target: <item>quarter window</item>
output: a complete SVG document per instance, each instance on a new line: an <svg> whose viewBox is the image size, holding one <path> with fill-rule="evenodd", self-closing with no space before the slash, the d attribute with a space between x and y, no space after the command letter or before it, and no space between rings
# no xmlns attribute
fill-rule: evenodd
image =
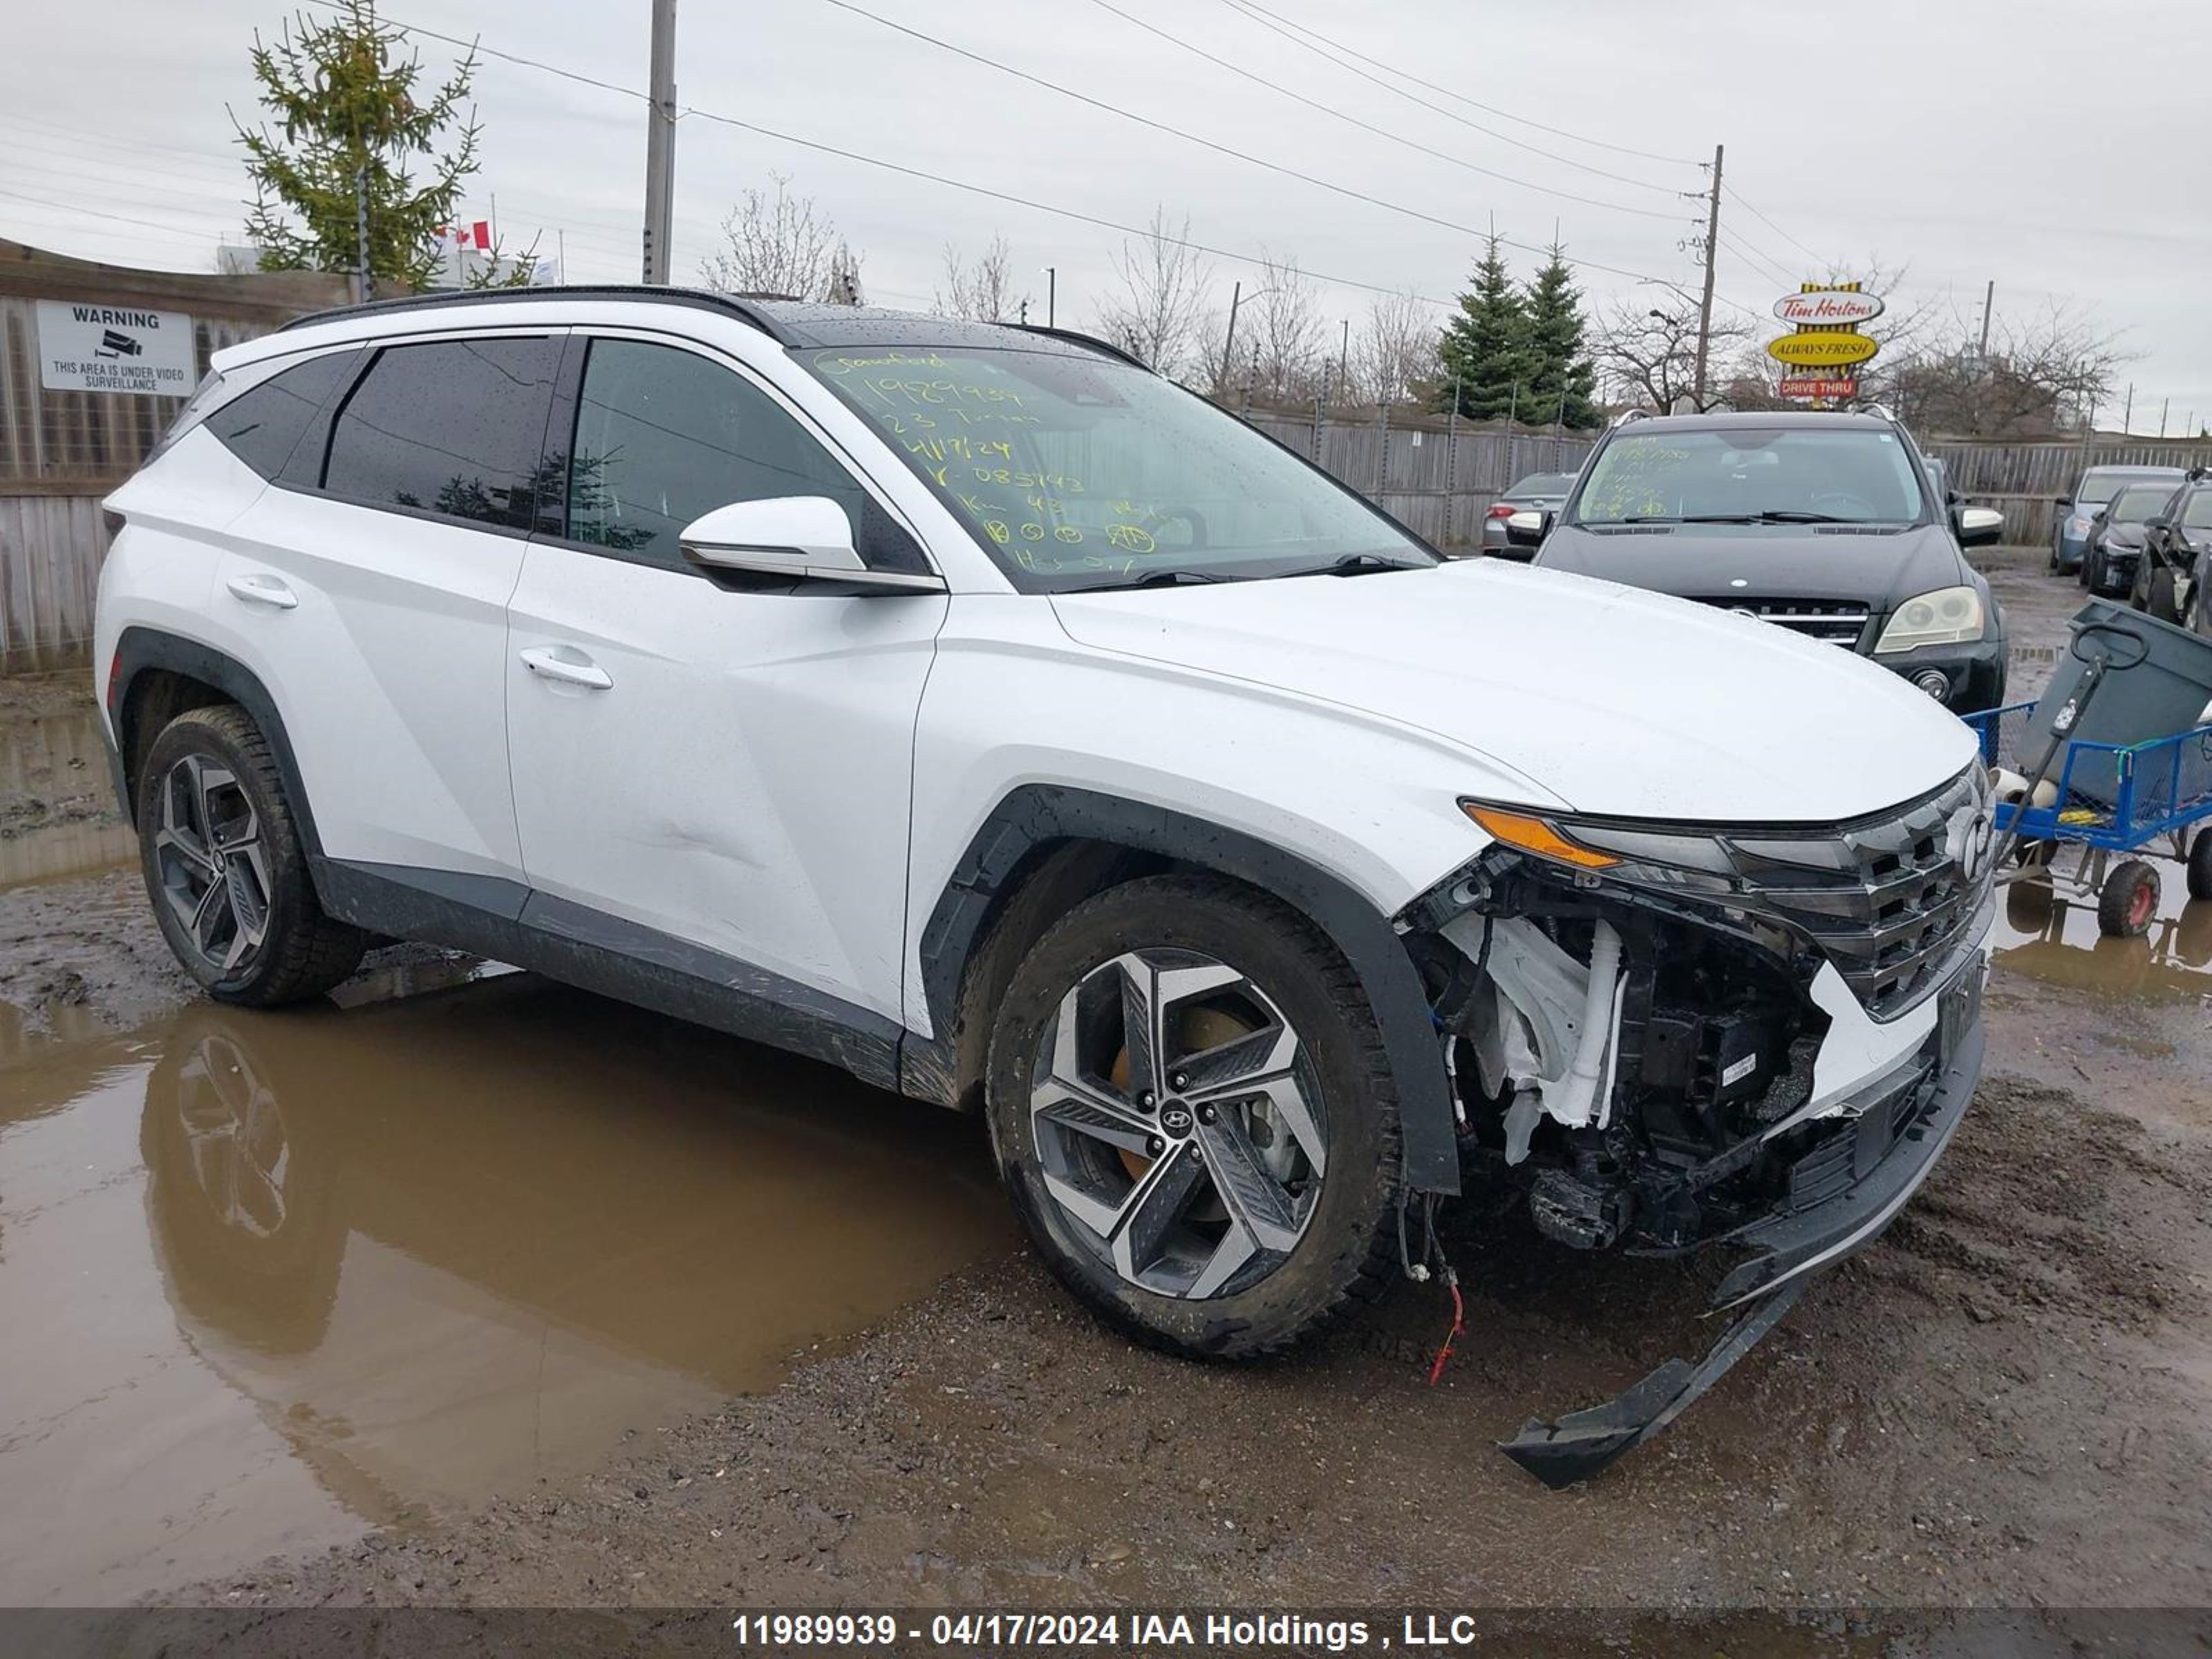
<svg viewBox="0 0 2212 1659"><path fill-rule="evenodd" d="M729 369L689 351L632 341L604 338L592 343L582 385L568 477L568 537L671 568L685 568L678 543L684 526L712 508L737 501L805 495L830 497L846 509L859 547L866 553L880 512L846 468L766 393Z"/></svg>
<svg viewBox="0 0 2212 1659"><path fill-rule="evenodd" d="M558 342L544 338L486 338L390 347L382 351L345 404L335 424L323 484L331 493L373 505L398 507L482 524L527 531L539 490L544 426L559 351Z"/></svg>
<svg viewBox="0 0 2212 1659"><path fill-rule="evenodd" d="M274 479L280 472L325 402L343 385L359 362L356 351L340 349L287 368L222 406L206 422L210 431L264 479Z"/></svg>

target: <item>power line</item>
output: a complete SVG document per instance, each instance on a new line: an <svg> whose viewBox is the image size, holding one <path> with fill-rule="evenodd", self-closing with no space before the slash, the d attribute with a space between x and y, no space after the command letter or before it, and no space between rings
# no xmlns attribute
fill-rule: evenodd
<svg viewBox="0 0 2212 1659"><path fill-rule="evenodd" d="M823 0L826 3L961 58L1125 120L1352 199L1360 200L1401 215L1470 234L1483 234L1468 227L1319 177L1118 106L874 13L850 0ZM1472 169L1511 184L1585 205L1646 217L1673 220L1677 214L1588 198L1469 165Z"/></svg>
<svg viewBox="0 0 2212 1659"><path fill-rule="evenodd" d="M1768 259L1728 232L1723 231L1717 234L1720 243L1767 275L1785 284L1790 284L1798 280L1777 262Z"/></svg>
<svg viewBox="0 0 2212 1659"><path fill-rule="evenodd" d="M1698 159L1668 155L1593 138L1485 104L1371 57L1305 25L1297 23L1251 0L1224 0L1226 3L1260 21L1261 15L1369 64L1486 113L1580 143L1670 165L1699 167L1705 164Z"/></svg>
<svg viewBox="0 0 2212 1659"><path fill-rule="evenodd" d="M383 21L404 33L416 34L459 47L476 55L541 70L577 83L647 100L645 93L534 59L484 46L479 39L466 40L414 25L404 25L387 18ZM307 3L333 11L343 10L337 0L306 0Z"/></svg>
<svg viewBox="0 0 2212 1659"><path fill-rule="evenodd" d="M196 242L202 245L218 239L219 233L194 234L182 226L119 215L1 189L0 198L44 208L68 216L98 218L163 232L174 240Z"/></svg>
<svg viewBox="0 0 2212 1659"><path fill-rule="evenodd" d="M1156 36L1242 77L1374 134L1476 173L1552 193L1547 187L1486 168L1376 125L1319 100L1313 99L1222 58L1128 12L1106 0L1092 0L1095 4ZM1670 196L1678 193L1673 186L1653 184L1568 158L1472 122L1416 98L1415 102L1490 137L1544 158L1602 177Z"/></svg>
<svg viewBox="0 0 2212 1659"><path fill-rule="evenodd" d="M1732 186L1724 186L1725 193L1778 234L1812 258L1824 270L1831 267L1832 262L1796 238L1757 208Z"/></svg>

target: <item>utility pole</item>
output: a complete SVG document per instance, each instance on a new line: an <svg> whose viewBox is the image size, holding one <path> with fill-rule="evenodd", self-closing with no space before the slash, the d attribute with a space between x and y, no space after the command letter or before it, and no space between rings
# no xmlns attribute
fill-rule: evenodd
<svg viewBox="0 0 2212 1659"><path fill-rule="evenodd" d="M1224 388L1230 384L1233 374L1235 329L1237 313L1241 301L1241 279L1232 284L1232 302L1229 310L1227 329L1224 351L1222 380Z"/></svg>
<svg viewBox="0 0 2212 1659"><path fill-rule="evenodd" d="M2126 389L2122 429L2123 437L2131 434L2131 421L2133 384L2130 382Z"/></svg>
<svg viewBox="0 0 2212 1659"><path fill-rule="evenodd" d="M2161 413L2159 435L2162 441L2166 437L2167 419L2170 408L2170 395L2161 402Z"/></svg>
<svg viewBox="0 0 2212 1659"><path fill-rule="evenodd" d="M1045 269L1048 278L1048 328L1056 327L1056 267L1048 266Z"/></svg>
<svg viewBox="0 0 2212 1659"><path fill-rule="evenodd" d="M1340 362L1339 382L1340 388L1348 387L1348 362L1350 320L1347 317L1343 323L1343 341Z"/></svg>
<svg viewBox="0 0 2212 1659"><path fill-rule="evenodd" d="M368 212L367 173L365 166L357 166L355 177L356 196L356 289L357 302L366 303L373 297L374 289L370 261Z"/></svg>
<svg viewBox="0 0 2212 1659"><path fill-rule="evenodd" d="M670 243L672 239L676 112L674 76L676 0L651 0L650 85L641 279L645 284L665 284L669 280Z"/></svg>
<svg viewBox="0 0 2212 1659"><path fill-rule="evenodd" d="M1718 229L1724 147L1716 144L1710 195L1708 231L1705 249L1705 270L1693 382L1693 399L1699 412L1705 408L1709 363L1711 317L1715 288Z"/></svg>
<svg viewBox="0 0 2212 1659"><path fill-rule="evenodd" d="M1993 311L1994 278L1987 283L1983 318L1981 323L1978 359L1986 364L1989 340Z"/></svg>

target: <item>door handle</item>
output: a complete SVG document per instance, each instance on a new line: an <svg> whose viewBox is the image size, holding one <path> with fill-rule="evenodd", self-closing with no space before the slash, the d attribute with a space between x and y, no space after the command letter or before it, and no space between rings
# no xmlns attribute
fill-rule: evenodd
<svg viewBox="0 0 2212 1659"><path fill-rule="evenodd" d="M529 647L518 653L521 661L531 672L550 681L597 690L612 689L613 678L581 653L570 647Z"/></svg>
<svg viewBox="0 0 2212 1659"><path fill-rule="evenodd" d="M261 573L248 573L229 577L226 584L229 593L241 601L269 606L279 610L289 610L297 607L298 599L285 582L276 575Z"/></svg>

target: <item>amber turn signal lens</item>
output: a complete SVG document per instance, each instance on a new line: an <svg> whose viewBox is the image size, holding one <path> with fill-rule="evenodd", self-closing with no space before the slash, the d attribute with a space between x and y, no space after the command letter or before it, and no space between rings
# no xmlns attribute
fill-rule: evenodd
<svg viewBox="0 0 2212 1659"><path fill-rule="evenodd" d="M1539 817L1463 801L1462 809L1471 819L1500 841L1529 853L1580 868L1600 869L1622 862L1616 856L1590 849L1568 839Z"/></svg>

